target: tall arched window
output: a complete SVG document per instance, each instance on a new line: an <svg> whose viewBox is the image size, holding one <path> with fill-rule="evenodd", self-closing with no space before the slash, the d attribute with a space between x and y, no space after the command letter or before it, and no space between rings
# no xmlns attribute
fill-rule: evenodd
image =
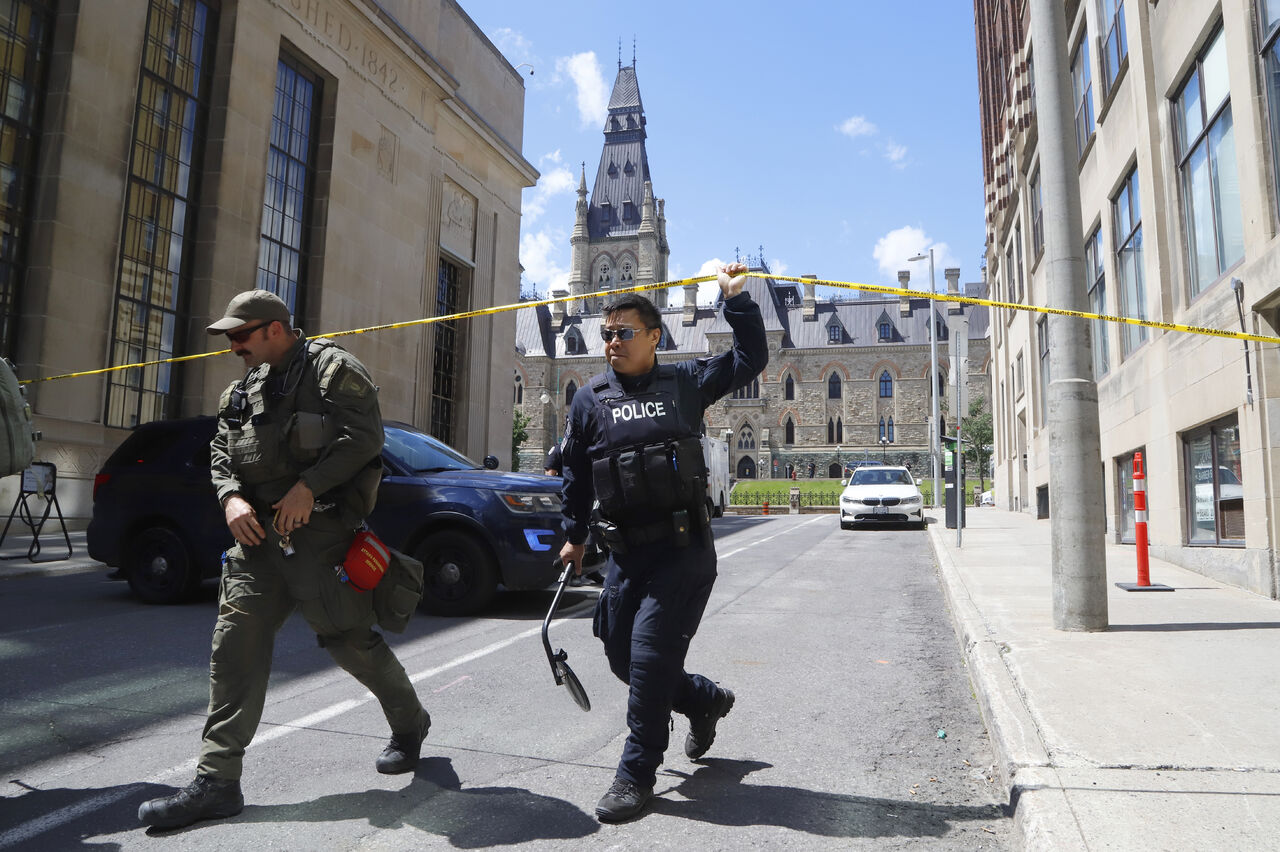
<svg viewBox="0 0 1280 852"><path fill-rule="evenodd" d="M893 380L889 372L886 370L882 372L879 381L879 394L880 398L891 398L893 395Z"/></svg>
<svg viewBox="0 0 1280 852"><path fill-rule="evenodd" d="M576 393L578 388L575 382L571 380L567 385L565 391L565 402L566 410L572 403L573 398Z"/></svg>
<svg viewBox="0 0 1280 852"><path fill-rule="evenodd" d="M795 388L792 376L788 373L784 385L784 400L795 400Z"/></svg>
<svg viewBox="0 0 1280 852"><path fill-rule="evenodd" d="M887 440L891 443L895 441L895 437L894 422L892 417L890 417L887 424Z"/></svg>
<svg viewBox="0 0 1280 852"><path fill-rule="evenodd" d="M885 420L882 416L879 421L879 440L886 440L886 425Z"/></svg>
<svg viewBox="0 0 1280 852"><path fill-rule="evenodd" d="M835 428L833 420L829 419L827 426L827 443L831 444L835 443Z"/></svg>
<svg viewBox="0 0 1280 852"><path fill-rule="evenodd" d="M732 395L733 399L759 399L759 381L757 377L751 383L744 387L735 390Z"/></svg>
<svg viewBox="0 0 1280 852"><path fill-rule="evenodd" d="M744 424L738 435L737 449L742 450L754 450L756 446L753 429L749 424Z"/></svg>
<svg viewBox="0 0 1280 852"><path fill-rule="evenodd" d="M514 377L515 386L514 389L514 403L518 405L523 403L524 389L522 378L517 372Z"/></svg>
<svg viewBox="0 0 1280 852"><path fill-rule="evenodd" d="M828 383L828 399L840 399L842 395L841 390L841 381L838 373L833 372L829 378Z"/></svg>
<svg viewBox="0 0 1280 852"><path fill-rule="evenodd" d="M785 439L784 443L790 445L795 443L795 427L793 421L789 416L785 424Z"/></svg>
<svg viewBox="0 0 1280 852"><path fill-rule="evenodd" d="M843 429L842 418L837 418L835 429L835 443L842 443L844 439L843 436Z"/></svg>

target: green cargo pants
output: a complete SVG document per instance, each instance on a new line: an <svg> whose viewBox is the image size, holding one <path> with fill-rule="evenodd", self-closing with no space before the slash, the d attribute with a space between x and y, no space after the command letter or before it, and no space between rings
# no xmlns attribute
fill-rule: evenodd
<svg viewBox="0 0 1280 852"><path fill-rule="evenodd" d="M267 516L260 518L268 539L258 546L235 545L226 555L220 586L219 613L212 640L209 712L196 772L225 780L240 779L244 753L256 731L263 711L276 633L297 607L333 659L378 698L392 732L417 733L425 712L405 671L379 632L372 629L375 620L371 594L359 592L338 580L332 567L342 562L354 533L337 518L314 514L308 526L294 532L291 539L297 553L285 557Z"/></svg>

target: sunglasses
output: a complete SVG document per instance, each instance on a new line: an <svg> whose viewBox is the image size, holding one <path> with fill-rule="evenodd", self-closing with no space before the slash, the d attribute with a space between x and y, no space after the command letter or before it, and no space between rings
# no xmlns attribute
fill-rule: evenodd
<svg viewBox="0 0 1280 852"><path fill-rule="evenodd" d="M600 333L602 340L606 343L611 342L615 337L621 341L628 341L634 338L638 332L652 330L647 327L640 329L632 327L624 327L617 330L608 329L601 327Z"/></svg>
<svg viewBox="0 0 1280 852"><path fill-rule="evenodd" d="M273 321L267 321L251 327L233 332L227 332L226 336L231 343L240 344L245 343L253 333L270 325Z"/></svg>

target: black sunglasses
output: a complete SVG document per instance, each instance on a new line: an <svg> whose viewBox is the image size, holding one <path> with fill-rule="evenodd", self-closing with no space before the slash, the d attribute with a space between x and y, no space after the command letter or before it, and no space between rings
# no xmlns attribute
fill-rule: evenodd
<svg viewBox="0 0 1280 852"><path fill-rule="evenodd" d="M616 337L622 341L628 341L634 338L636 334L642 331L652 330L651 328L637 329L633 327L626 327L616 330L609 329L601 327L600 332L601 338L605 343L609 343Z"/></svg>
<svg viewBox="0 0 1280 852"><path fill-rule="evenodd" d="M241 344L245 343L253 333L272 324L273 321L267 321L251 327L233 332L227 332L226 336L231 343Z"/></svg>

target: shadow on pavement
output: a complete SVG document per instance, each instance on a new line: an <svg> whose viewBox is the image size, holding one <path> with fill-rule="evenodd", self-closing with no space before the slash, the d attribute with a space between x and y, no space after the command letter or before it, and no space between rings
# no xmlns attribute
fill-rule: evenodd
<svg viewBox="0 0 1280 852"><path fill-rule="evenodd" d="M408 786L394 790L374 789L359 793L334 794L295 804L248 806L233 822L329 822L341 820L366 820L374 828L390 830L408 826L446 838L454 847L470 849L512 845L535 840L584 838L600 829L595 818L567 801L512 787L463 788L449 758L423 757Z"/></svg>
<svg viewBox="0 0 1280 852"><path fill-rule="evenodd" d="M1159 632L1182 631L1213 631L1275 629L1280 628L1280 622L1191 622L1189 623L1136 624L1112 624L1107 628L1107 632Z"/></svg>
<svg viewBox="0 0 1280 852"><path fill-rule="evenodd" d="M171 793L174 788L150 783L136 783L103 788L70 788L32 789L18 781L10 781L0 802L0 849L66 849L77 848L115 852L122 847L115 842L91 842L90 837L109 835L142 828L137 819L138 807L146 800ZM22 795L12 795L15 785L28 789Z"/></svg>
<svg viewBox="0 0 1280 852"><path fill-rule="evenodd" d="M828 838L881 837L939 837L950 833L954 821L995 822L1007 818L1003 808L995 805L976 806L948 805L827 793L792 787L742 784L747 774L772 766L761 761L742 761L711 758L674 788L689 801L673 801L655 797L651 806L654 812L726 826L771 825Z"/></svg>

